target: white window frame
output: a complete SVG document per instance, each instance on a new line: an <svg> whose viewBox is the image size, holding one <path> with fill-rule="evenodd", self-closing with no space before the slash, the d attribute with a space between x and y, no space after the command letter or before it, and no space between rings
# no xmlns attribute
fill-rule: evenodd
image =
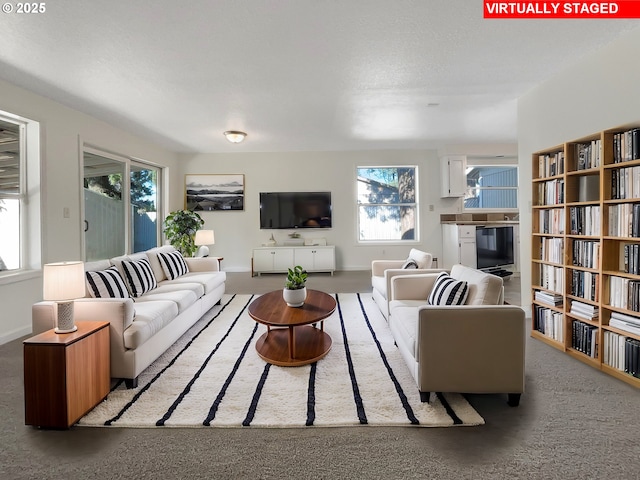
<svg viewBox="0 0 640 480"><path fill-rule="evenodd" d="M151 168L158 169L158 173L157 186L158 190L157 197L157 224L156 243L159 247L162 243L162 223L165 216L163 206L164 193L166 186L164 181L165 173L165 167L149 161L130 156L114 153L110 151L87 143L81 142L80 157L80 184L81 226L81 241L82 257L86 262L86 244L84 232L85 210L84 194L83 190L84 180L84 154L85 152L111 159L120 162L124 163L124 176L127 180L123 182L122 197L125 204L125 224L124 228L125 242L125 251L120 255L128 255L132 253L134 240L132 235L131 222L130 183L131 167L132 165L145 168Z"/></svg>
<svg viewBox="0 0 640 480"><path fill-rule="evenodd" d="M20 203L19 225L20 233L20 249L19 268L0 272L0 285L18 282L40 275L42 251L41 222L40 163L41 156L40 145L40 123L33 120L4 111L0 111L0 117L3 121L18 125L20 133L19 137L20 147L20 167L19 194L8 193L0 194L0 198L7 199L18 199Z"/></svg>
<svg viewBox="0 0 640 480"><path fill-rule="evenodd" d="M419 226L420 216L419 185L419 172L418 165L395 165L386 164L382 165L357 165L355 169L355 220L355 233L356 243L360 245L416 245L420 244L420 230ZM363 169L385 169L387 168L396 168L394 169L410 168L414 169L415 200L415 204L403 204L406 206L413 205L415 209L415 215L414 238L405 240L401 239L383 240L366 240L360 239L360 208L363 204L358 203L358 170ZM403 205L401 204L389 204L392 205Z"/></svg>

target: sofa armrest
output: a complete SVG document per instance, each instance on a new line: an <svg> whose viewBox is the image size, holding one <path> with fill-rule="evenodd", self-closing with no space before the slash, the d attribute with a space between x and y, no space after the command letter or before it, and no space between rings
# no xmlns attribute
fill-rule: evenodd
<svg viewBox="0 0 640 480"><path fill-rule="evenodd" d="M524 377L526 336L525 313L521 307L508 305L464 305L462 306L422 306L418 308L417 355L419 384L422 391L461 391L469 393L522 393L524 389Z"/></svg>
<svg viewBox="0 0 640 480"><path fill-rule="evenodd" d="M74 321L109 321L110 339L112 355L116 352L124 352L126 349L124 345L124 331L132 324L135 313L133 300L129 298L125 299L103 298L82 298L74 301ZM34 335L56 327L57 311L57 303L48 301L42 301L32 305L32 328Z"/></svg>
<svg viewBox="0 0 640 480"><path fill-rule="evenodd" d="M190 272L204 272L219 271L219 262L217 258L213 257L184 257Z"/></svg>
<svg viewBox="0 0 640 480"><path fill-rule="evenodd" d="M432 273L422 273L410 275L398 275L390 277L391 287L389 291L389 301L396 300L426 300L432 290L439 271Z"/></svg>
<svg viewBox="0 0 640 480"><path fill-rule="evenodd" d="M372 264L372 276L384 276L385 270L390 269L398 269L402 267L406 260L373 260L371 266Z"/></svg>

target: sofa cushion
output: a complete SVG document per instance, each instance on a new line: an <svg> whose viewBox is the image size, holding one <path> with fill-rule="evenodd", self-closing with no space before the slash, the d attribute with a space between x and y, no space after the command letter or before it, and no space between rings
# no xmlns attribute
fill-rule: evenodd
<svg viewBox="0 0 640 480"><path fill-rule="evenodd" d="M199 298L194 291L187 289L159 292L157 288L137 298L135 301L137 306L142 302L162 300L169 300L175 303L178 307L178 312L181 313L195 303Z"/></svg>
<svg viewBox="0 0 640 480"><path fill-rule="evenodd" d="M385 298L387 297L387 285L386 278L383 276L372 276L371 280L373 289L381 293L382 293Z"/></svg>
<svg viewBox="0 0 640 480"><path fill-rule="evenodd" d="M134 349L143 344L173 320L178 314L178 307L175 302L168 300L158 300L154 301L144 301L135 304L135 311L134 320L130 326L124 331L124 346L128 349Z"/></svg>
<svg viewBox="0 0 640 480"><path fill-rule="evenodd" d="M225 282L226 278L225 272L190 272L174 280L168 280L167 283L175 284L188 283L200 283L204 288L204 293L207 294L209 293Z"/></svg>
<svg viewBox="0 0 640 480"><path fill-rule="evenodd" d="M432 255L426 252L416 249L411 248L409 255L409 259L413 259L417 264L419 269L424 269L431 268L432 262Z"/></svg>
<svg viewBox="0 0 640 480"><path fill-rule="evenodd" d="M502 297L503 286L503 282L502 278L476 269L458 264L453 266L451 270L451 277L467 281L469 288L468 298L465 304L472 305L494 305L499 304Z"/></svg>
<svg viewBox="0 0 640 480"><path fill-rule="evenodd" d="M149 262L146 257L136 261L122 260L121 264L124 275L127 281L130 292L133 297L138 297L158 286Z"/></svg>
<svg viewBox="0 0 640 480"><path fill-rule="evenodd" d="M85 272L87 289L92 297L97 298L130 298L129 292L116 266L112 266L104 270L96 271L89 271Z"/></svg>
<svg viewBox="0 0 640 480"><path fill-rule="evenodd" d="M164 281L159 283L157 288L144 295L159 294L166 292L171 292L183 290L189 290L193 292L196 296L196 298L201 298L204 294L204 287L201 283L193 282L181 282L177 283L169 280Z"/></svg>
<svg viewBox="0 0 640 480"><path fill-rule="evenodd" d="M182 255L178 250L170 253L158 252L157 255L165 275L168 279L172 280L189 272L188 267Z"/></svg>
<svg viewBox="0 0 640 480"><path fill-rule="evenodd" d="M467 298L469 288L466 281L454 279L446 273L444 271L438 275L433 288L428 298L428 305L464 305Z"/></svg>
<svg viewBox="0 0 640 480"><path fill-rule="evenodd" d="M396 344L404 344L415 358L417 351L416 340L417 336L418 308L424 304L424 302L408 301L392 301L390 305L391 314L389 319L390 327L393 333ZM401 338L396 338L397 335Z"/></svg>

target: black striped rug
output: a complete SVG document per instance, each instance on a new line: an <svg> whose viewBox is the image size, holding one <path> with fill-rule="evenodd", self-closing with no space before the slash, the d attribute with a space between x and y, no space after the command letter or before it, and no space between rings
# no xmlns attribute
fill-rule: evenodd
<svg viewBox="0 0 640 480"><path fill-rule="evenodd" d="M430 427L484 424L483 420L461 394L432 395L430 404L420 402L418 390L394 343L386 322L369 294L335 294L338 306L335 313L325 321L324 329L332 337L333 345L328 355L314 364L298 367L280 367L267 364L255 352L255 341L266 329L248 317L247 307L254 297L247 295L225 295L220 306L216 306L140 376L138 389L128 389L118 384L100 405L80 420L81 426L150 427L286 427L363 425L392 426L412 425Z"/></svg>

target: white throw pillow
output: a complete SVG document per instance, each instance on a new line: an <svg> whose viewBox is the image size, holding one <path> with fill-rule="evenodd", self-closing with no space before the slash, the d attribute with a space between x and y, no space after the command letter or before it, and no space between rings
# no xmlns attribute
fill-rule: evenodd
<svg viewBox="0 0 640 480"><path fill-rule="evenodd" d="M137 261L122 260L122 268L129 287L130 292L132 297L138 297L147 292L157 287L157 283L149 262L146 258L144 258Z"/></svg>
<svg viewBox="0 0 640 480"><path fill-rule="evenodd" d="M86 280L90 295L95 298L130 298L127 288L117 268L113 266L107 269L99 271L89 271L85 272Z"/></svg>
<svg viewBox="0 0 640 480"><path fill-rule="evenodd" d="M469 291L468 283L462 280L456 280L443 271L437 276L434 286L428 299L428 305L461 305L465 304Z"/></svg>
<svg viewBox="0 0 640 480"><path fill-rule="evenodd" d="M428 253L415 249L411 249L409 255L409 259L414 259L420 269L425 269L431 267L432 259L432 255Z"/></svg>
<svg viewBox="0 0 640 480"><path fill-rule="evenodd" d="M165 274L168 279L172 280L189 272L187 264L182 255L178 250L173 252L167 253L158 252L158 258Z"/></svg>

